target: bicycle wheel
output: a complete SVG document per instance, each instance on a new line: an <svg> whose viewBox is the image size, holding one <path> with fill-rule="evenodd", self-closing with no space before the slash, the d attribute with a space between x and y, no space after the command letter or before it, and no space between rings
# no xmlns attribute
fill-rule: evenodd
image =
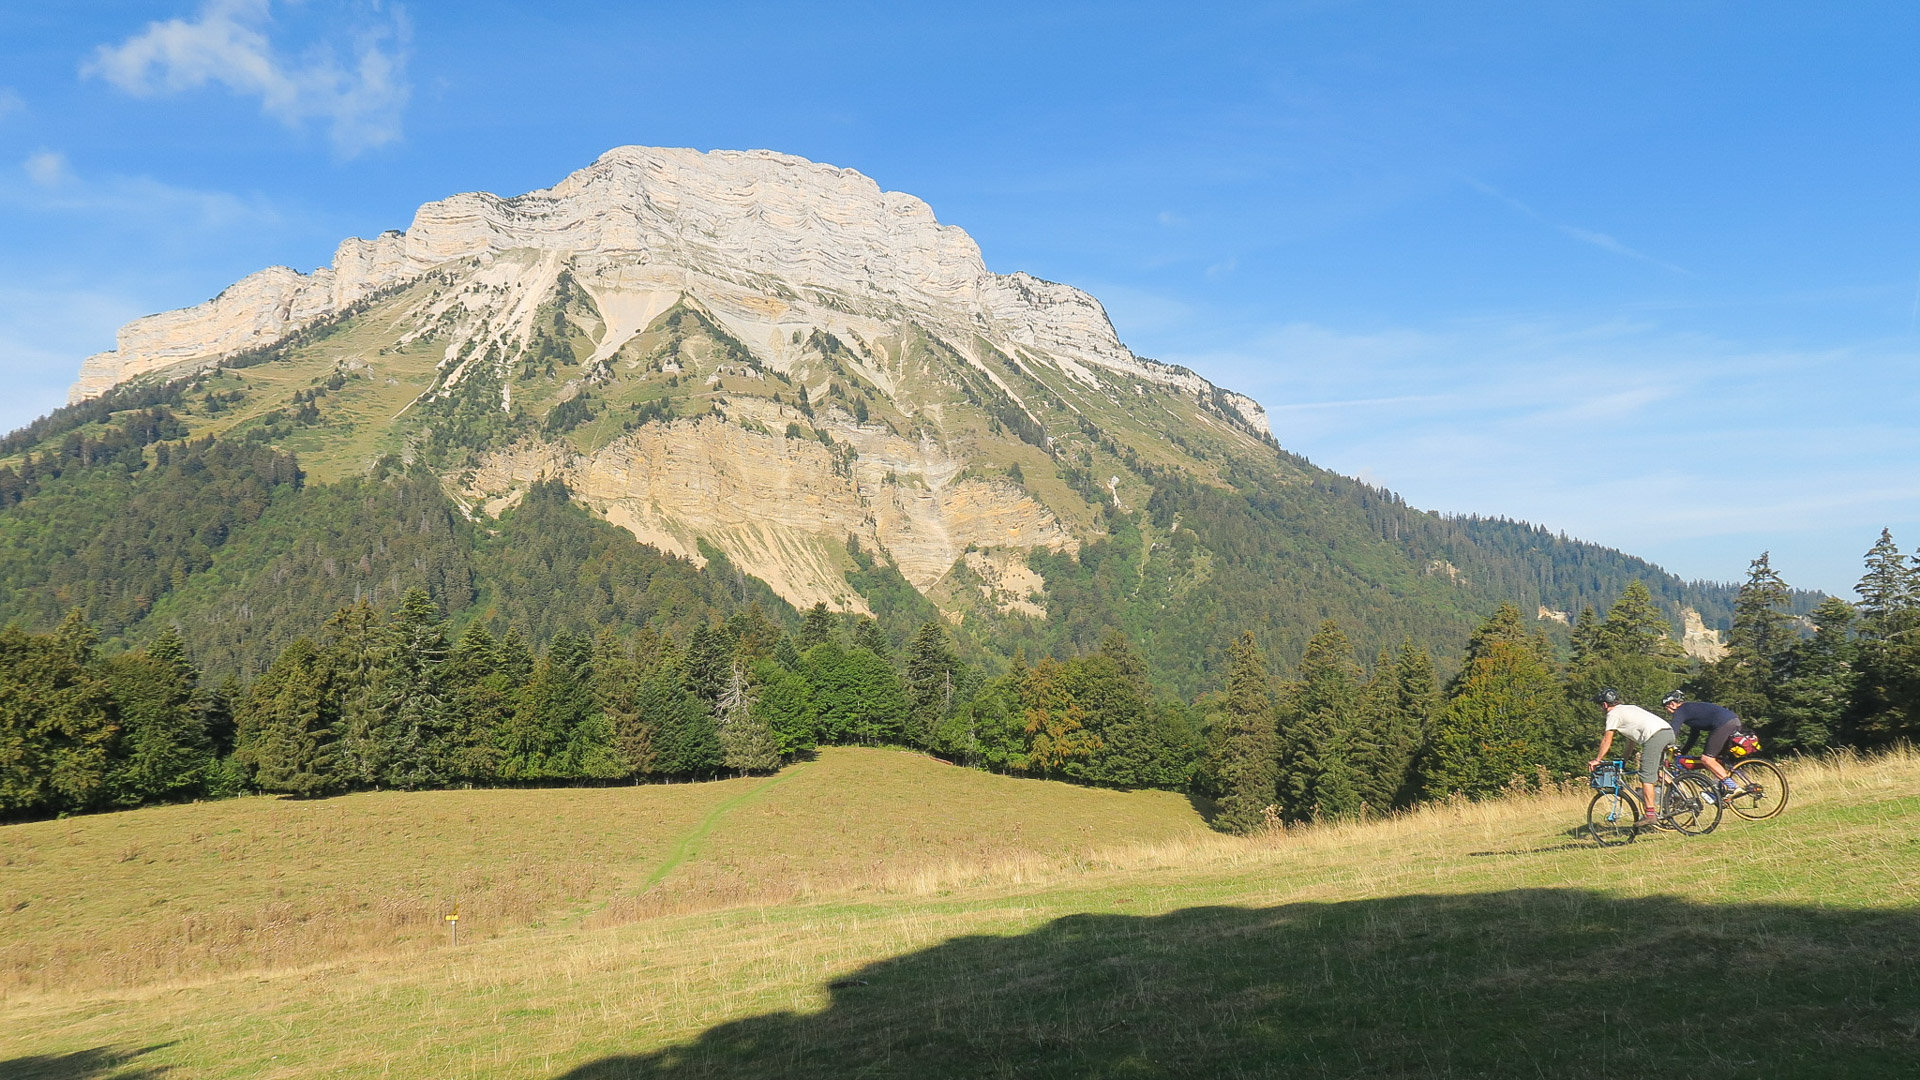
<svg viewBox="0 0 1920 1080"><path fill-rule="evenodd" d="M1686 774L1673 780L1662 794L1662 818L1677 831L1686 835L1704 835L1713 831L1720 822L1723 811L1720 797L1712 790L1713 782L1698 776Z"/></svg>
<svg viewBox="0 0 1920 1080"><path fill-rule="evenodd" d="M1761 820L1775 816L1785 809L1789 798L1789 787L1783 772L1772 763L1757 759L1738 762L1729 771L1735 780L1751 790L1728 796L1724 801L1728 809L1744 819Z"/></svg>
<svg viewBox="0 0 1920 1080"><path fill-rule="evenodd" d="M1589 805L1587 819L1588 834L1601 846L1612 846L1630 843L1637 837L1639 821L1642 812L1637 799L1623 791L1601 791L1594 796Z"/></svg>

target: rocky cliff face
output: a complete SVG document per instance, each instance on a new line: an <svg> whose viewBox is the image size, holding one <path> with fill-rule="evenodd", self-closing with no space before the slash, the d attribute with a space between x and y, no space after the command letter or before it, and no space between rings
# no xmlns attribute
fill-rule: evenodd
<svg viewBox="0 0 1920 1080"><path fill-rule="evenodd" d="M142 373L268 344L388 286L406 283L447 264L520 250L541 253L519 291L537 295L562 265L614 292L656 294L697 282L754 306L819 306L882 319L905 315L963 338L973 334L1031 348L1090 385L1089 364L1197 394L1213 387L1189 371L1136 357L1120 342L1099 302L1079 290L1020 274L996 275L987 270L977 246L961 228L939 224L928 204L909 195L886 191L858 172L775 153L622 147L550 188L509 199L475 192L424 205L405 232L344 241L331 264L306 276L280 266L250 276L205 304L139 319L120 330L115 350L88 358L69 397L78 401ZM526 340L529 308L488 327L495 341ZM1241 395L1223 395L1251 427L1266 430L1260 406ZM617 329L631 334L644 327L630 323Z"/></svg>

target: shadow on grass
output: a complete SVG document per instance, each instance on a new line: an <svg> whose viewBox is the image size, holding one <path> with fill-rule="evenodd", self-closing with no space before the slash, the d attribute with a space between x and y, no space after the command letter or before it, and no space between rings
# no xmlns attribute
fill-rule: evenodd
<svg viewBox="0 0 1920 1080"><path fill-rule="evenodd" d="M137 1059L171 1044L164 1043L137 1049L102 1047L60 1055L40 1055L0 1060L0 1076L10 1080L158 1080L172 1071L167 1066L141 1066Z"/></svg>
<svg viewBox="0 0 1920 1080"><path fill-rule="evenodd" d="M1920 1042L1920 912L1696 904L1669 898L1623 899L1584 889L1530 889L1478 895L1421 896L1261 909L1193 908L1158 916L1078 915L1011 937L967 937L873 964L833 980L828 1007L816 1014L776 1013L727 1022L680 1046L589 1062L564 1074L564 1080L720 1077L1477 1077L1602 1076L1877 1077L1913 1075Z"/></svg>

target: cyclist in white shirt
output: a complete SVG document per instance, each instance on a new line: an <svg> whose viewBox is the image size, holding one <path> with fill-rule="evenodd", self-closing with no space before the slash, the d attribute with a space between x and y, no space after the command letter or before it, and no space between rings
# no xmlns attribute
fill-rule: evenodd
<svg viewBox="0 0 1920 1080"><path fill-rule="evenodd" d="M1654 786L1664 751L1675 743L1675 734L1669 722L1638 706L1623 703L1617 689L1607 688L1594 697L1594 701L1602 706L1606 714L1605 729L1595 758L1589 762L1589 770L1598 766L1608 753L1616 731L1638 744L1640 752L1640 777L1644 800L1643 823L1650 824L1657 820Z"/></svg>

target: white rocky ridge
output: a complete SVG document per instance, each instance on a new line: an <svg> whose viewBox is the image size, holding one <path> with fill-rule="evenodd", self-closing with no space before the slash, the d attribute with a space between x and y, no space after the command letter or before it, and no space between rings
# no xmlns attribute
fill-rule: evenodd
<svg viewBox="0 0 1920 1080"><path fill-rule="evenodd" d="M977 244L959 227L940 224L926 202L886 190L858 172L767 151L713 151L622 146L548 189L510 198L472 192L421 206L408 230L343 242L331 265L307 274L276 266L249 276L204 304L138 319L119 330L116 349L86 358L69 400L84 400L136 375L270 344L375 292L461 260L491 261L512 252L496 283L510 299L483 332L496 339L525 338L533 307L562 269L571 270L614 322L602 347L609 353L680 294L696 295L756 350L771 342L784 324L830 311L854 321L908 318L953 332L957 346L976 334L1049 361L1083 383L1097 383L1096 368L1197 395L1221 393L1251 427L1266 430L1266 414L1252 399L1218 390L1191 371L1137 357L1120 342L1101 304L1085 292L1020 273L1000 276L987 270Z"/></svg>

